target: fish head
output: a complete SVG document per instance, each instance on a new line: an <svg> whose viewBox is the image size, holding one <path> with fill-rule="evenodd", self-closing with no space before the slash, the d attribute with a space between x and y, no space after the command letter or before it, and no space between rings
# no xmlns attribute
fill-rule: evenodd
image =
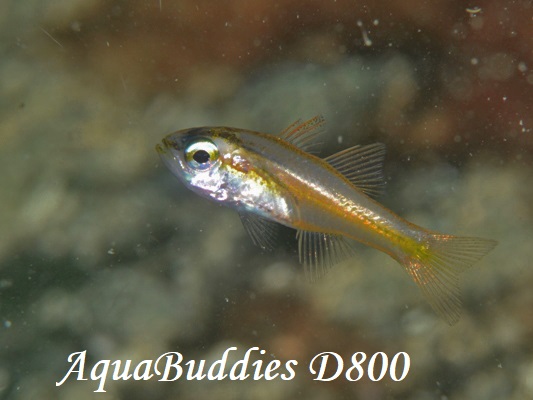
<svg viewBox="0 0 533 400"><path fill-rule="evenodd" d="M219 201L231 201L232 197L236 195L239 189L234 183L237 181L234 160L241 148L237 134L232 128L216 127L203 127L181 130L168 135L157 145L156 149L164 163L176 177L182 181L188 188L200 195Z"/></svg>

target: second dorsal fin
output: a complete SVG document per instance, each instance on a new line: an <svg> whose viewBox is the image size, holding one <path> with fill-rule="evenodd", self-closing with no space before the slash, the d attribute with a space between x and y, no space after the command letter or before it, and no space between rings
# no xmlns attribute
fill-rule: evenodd
<svg viewBox="0 0 533 400"><path fill-rule="evenodd" d="M354 185L360 189L366 194L372 197L376 197L384 193L385 183L382 171L382 167L385 153L385 145L381 143L376 143L371 145L359 145L351 147L329 156L324 159L327 162L343 175Z"/></svg>

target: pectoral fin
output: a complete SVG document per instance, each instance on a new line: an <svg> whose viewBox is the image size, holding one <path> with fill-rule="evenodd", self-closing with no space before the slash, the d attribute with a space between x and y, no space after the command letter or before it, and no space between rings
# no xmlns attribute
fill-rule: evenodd
<svg viewBox="0 0 533 400"><path fill-rule="evenodd" d="M242 223L246 231L254 244L265 250L273 251L276 241L276 237L278 233L279 224L249 212L238 212Z"/></svg>

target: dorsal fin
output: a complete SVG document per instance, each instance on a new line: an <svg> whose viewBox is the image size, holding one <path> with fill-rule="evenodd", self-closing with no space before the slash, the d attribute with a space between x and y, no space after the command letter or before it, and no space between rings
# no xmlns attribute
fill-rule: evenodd
<svg viewBox="0 0 533 400"><path fill-rule="evenodd" d="M303 150L307 152L313 147L321 144L313 140L323 132L321 128L325 122L324 116L318 115L311 119L302 123L300 118L281 132L280 137L285 140Z"/></svg>
<svg viewBox="0 0 533 400"><path fill-rule="evenodd" d="M372 197L376 197L384 193L385 183L382 171L382 167L385 153L385 145L381 143L375 143L375 144L363 146L359 145L351 147L329 156L324 159L327 162L348 179L353 184L360 189L366 194Z"/></svg>

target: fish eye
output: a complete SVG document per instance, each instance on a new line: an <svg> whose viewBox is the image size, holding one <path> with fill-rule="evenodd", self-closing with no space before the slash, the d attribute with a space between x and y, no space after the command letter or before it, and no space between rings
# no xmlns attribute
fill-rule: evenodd
<svg viewBox="0 0 533 400"><path fill-rule="evenodd" d="M203 140L196 141L188 145L185 150L185 157L188 165L195 169L200 170L206 170L212 167L218 158L218 149L214 143L206 139L201 139Z"/></svg>
<svg viewBox="0 0 533 400"><path fill-rule="evenodd" d="M197 163L202 164L203 164L209 161L210 157L209 153L207 151L203 150L198 150L193 154L193 158Z"/></svg>

